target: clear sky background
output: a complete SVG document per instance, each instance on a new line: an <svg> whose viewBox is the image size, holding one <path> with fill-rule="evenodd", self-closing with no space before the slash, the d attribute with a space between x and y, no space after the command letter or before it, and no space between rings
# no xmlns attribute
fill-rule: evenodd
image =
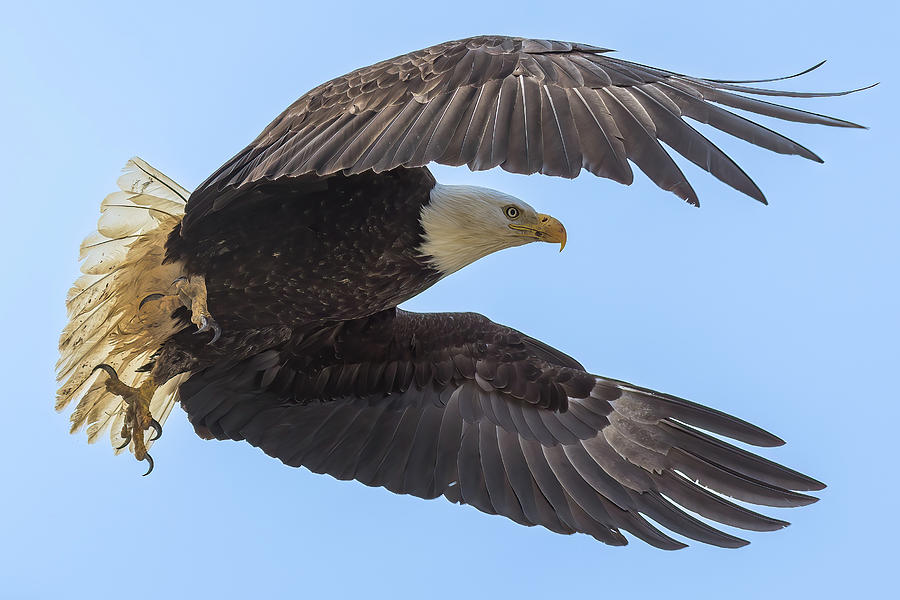
<svg viewBox="0 0 900 600"><path fill-rule="evenodd" d="M430 2L207 3L9 4L0 23L0 164L3 258L0 465L0 597L19 598L546 597L623 598L824 598L885 592L895 577L897 552L898 290L897 3L884 1L703 2L571 2L542 3ZM307 89L351 69L431 44L483 32L579 41L618 49L623 58L700 76L743 79L789 74L828 58L826 67L790 84L804 90L837 90L882 81L879 87L852 97L796 102L801 107L865 123L869 132L779 123L779 129L822 155L825 165L777 155L719 135L712 135L755 179L771 201L767 208L726 187L690 164L684 166L704 205L697 211L657 188L638 172L631 188L585 175L574 181L435 167L439 181L495 186L564 221L570 242L564 254L540 243L490 256L407 303L412 310L473 310L525 331L577 357L592 371L690 398L761 424L790 442L764 454L830 484L813 507L768 512L795 524L780 533L748 534L753 544L737 551L697 546L671 554L636 543L616 550L584 536L559 536L438 500L427 502L286 467L246 444L201 441L176 407L154 452L156 471L142 479L143 465L67 433L68 415L52 411L57 337L65 321L63 298L77 271L77 250L127 159L136 154L192 189Z"/></svg>

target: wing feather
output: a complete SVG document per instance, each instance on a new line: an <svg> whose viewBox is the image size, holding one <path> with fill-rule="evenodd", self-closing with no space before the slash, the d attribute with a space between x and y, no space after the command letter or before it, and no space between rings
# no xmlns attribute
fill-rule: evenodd
<svg viewBox="0 0 900 600"><path fill-rule="evenodd" d="M688 538L723 547L740 547L747 542L694 517L687 510L722 524L757 531L776 531L788 523L752 511L725 498L779 507L801 506L816 500L800 492L824 487L815 480L707 434L703 430L762 446L777 445L782 440L742 420L685 400L585 372L575 360L520 333L473 314L415 315L398 311L390 314L390 342L385 343L383 327L373 340L362 326L344 341L339 334L321 336L321 345L311 356L340 358L307 358L296 364L295 350L269 351L239 363L225 362L194 374L180 387L181 400L194 426L222 439L244 439L290 465L426 498L443 497L527 525L539 525L560 533L583 532L613 546L626 543L623 530L659 548L676 549L684 546L648 521ZM307 374L296 379L290 374L298 368ZM285 388L278 379L299 382Z"/></svg>
<svg viewBox="0 0 900 600"><path fill-rule="evenodd" d="M262 182L314 172L321 176L424 166L433 161L480 170L500 167L511 172L576 177L583 168L599 176L630 184L632 177L626 158L635 162L657 185L697 204L696 195L657 139L739 191L761 201L764 197L755 184L728 156L689 125L684 117L699 121L765 149L821 161L813 152L780 134L721 108L730 107L777 119L842 127L861 127L855 123L761 100L756 97L815 98L838 96L860 90L832 93L807 93L758 88L722 80L698 78L610 57L607 50L582 44L495 36L481 36L441 44L365 67L316 87L285 110L248 146L204 182L192 196L182 231L190 230L194 221L230 203L234 191Z"/></svg>
<svg viewBox="0 0 900 600"><path fill-rule="evenodd" d="M660 144L656 135L655 127L643 107L637 106L630 94L618 95L606 90L602 90L598 93L622 131L626 131L623 141L627 158L633 162L660 188L671 191L691 204L699 205L699 199L679 167ZM623 100L628 102L636 110L633 112Z"/></svg>
<svg viewBox="0 0 900 600"><path fill-rule="evenodd" d="M651 95L637 87L632 90L626 90L620 93L632 95L646 111L655 124L658 138L689 160L733 188L765 204L765 196L748 175L728 156L714 144Z"/></svg>

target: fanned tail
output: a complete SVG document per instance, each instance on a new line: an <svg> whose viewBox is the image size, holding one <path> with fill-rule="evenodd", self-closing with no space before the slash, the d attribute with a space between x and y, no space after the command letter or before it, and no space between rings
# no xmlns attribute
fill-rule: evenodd
<svg viewBox="0 0 900 600"><path fill-rule="evenodd" d="M61 334L57 378L62 384L57 393L56 410L61 410L74 401L77 405L70 418L73 433L85 427L90 444L109 426L112 446L117 449L124 441L121 435L125 406L121 397L109 393L104 384L105 376L95 376L92 369L104 362L116 370L122 382L136 388L149 375L139 369L149 363L161 344L182 326L171 317L172 306L164 302L150 302L141 307L141 300L154 293L164 293L183 272L181 264L163 264L166 238L182 219L189 192L136 156L128 161L117 183L120 190L107 196L101 204L97 231L85 238L80 250L82 276L78 278L68 294L66 302L69 322ZM177 387L188 375L184 374L171 379L156 390L149 408L154 417L163 424L177 399Z"/></svg>

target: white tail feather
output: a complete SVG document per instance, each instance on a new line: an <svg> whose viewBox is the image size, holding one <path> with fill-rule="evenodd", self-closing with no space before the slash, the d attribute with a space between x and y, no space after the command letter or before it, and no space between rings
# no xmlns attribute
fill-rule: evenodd
<svg viewBox="0 0 900 600"><path fill-rule="evenodd" d="M105 376L93 375L92 369L103 362L114 368L124 383L136 388L148 375L137 370L149 362L162 343L177 330L177 323L171 319L172 303L152 302L139 309L141 300L152 293L167 293L173 281L184 274L182 264L163 264L165 243L170 232L182 219L189 192L139 158L130 159L117 183L121 191L110 194L102 202L98 229L83 241L80 251L82 276L77 279L67 296L68 323L60 337L60 358L57 364L57 379L63 383L57 394L56 409L60 410L75 401L77 405L71 416L71 432L87 427L88 442L94 442L108 426L113 447L122 445L121 431L125 407L122 398L105 391ZM151 413L162 424L177 400L177 387L190 375L186 373L170 379L157 389L151 401Z"/></svg>

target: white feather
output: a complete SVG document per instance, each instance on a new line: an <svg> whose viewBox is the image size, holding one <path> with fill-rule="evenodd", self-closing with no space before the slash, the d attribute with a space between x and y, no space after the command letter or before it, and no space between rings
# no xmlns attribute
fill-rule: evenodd
<svg viewBox="0 0 900 600"><path fill-rule="evenodd" d="M105 375L95 375L92 369L103 362L114 368L124 383L136 387L149 375L137 370L149 362L166 338L176 331L177 325L171 320L172 305L151 302L138 311L140 300L153 293L166 293L174 280L184 274L180 263L163 265L165 243L170 231L181 221L189 192L139 158L132 158L118 181L119 190L103 199L97 230L85 239L80 250L82 276L77 279L67 296L67 310L70 320L60 336L60 358L57 364L57 378L62 384L57 393L56 409L60 410L75 401L76 407L70 418L72 432L86 426L89 442L94 442L108 426L113 447L121 445L120 435L125 406L122 398L105 391ZM177 387L189 374L185 373L169 380L157 389L151 402L151 413L162 424L177 400Z"/></svg>
<svg viewBox="0 0 900 600"><path fill-rule="evenodd" d="M436 184L430 193L430 201L422 208L420 220L424 233L424 240L418 249L444 276L448 275L496 251L535 241L517 234L508 227L509 219L504 216L504 208L512 204L523 213L533 216L537 214L533 208L521 200L496 190L474 186Z"/></svg>

